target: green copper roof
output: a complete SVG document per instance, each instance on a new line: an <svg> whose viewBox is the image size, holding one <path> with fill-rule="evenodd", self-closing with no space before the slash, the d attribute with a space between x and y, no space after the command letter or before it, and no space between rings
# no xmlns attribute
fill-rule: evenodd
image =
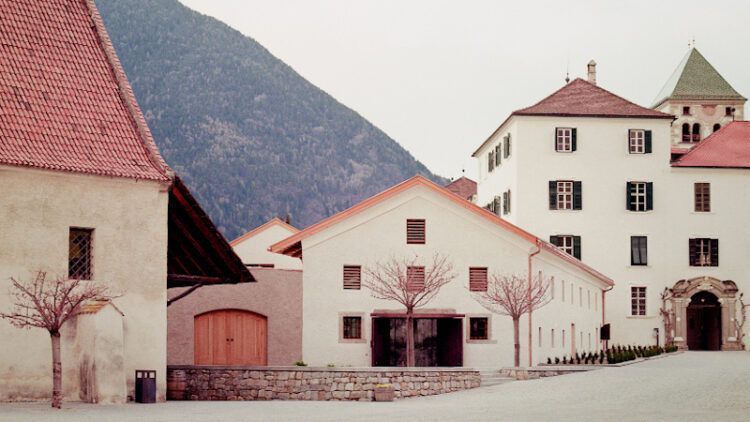
<svg viewBox="0 0 750 422"><path fill-rule="evenodd" d="M685 100L745 100L717 71L696 48L691 48L680 63L657 97L653 106L657 106L668 99Z"/></svg>

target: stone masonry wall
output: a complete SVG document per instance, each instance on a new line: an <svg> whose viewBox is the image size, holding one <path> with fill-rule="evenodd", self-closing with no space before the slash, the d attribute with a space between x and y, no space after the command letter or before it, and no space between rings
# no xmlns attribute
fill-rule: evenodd
<svg viewBox="0 0 750 422"><path fill-rule="evenodd" d="M439 394L480 387L480 372L469 369L419 368L325 368L285 367L231 367L209 366L169 366L167 370L168 400L349 400L372 401L376 384L393 384L396 398Z"/></svg>

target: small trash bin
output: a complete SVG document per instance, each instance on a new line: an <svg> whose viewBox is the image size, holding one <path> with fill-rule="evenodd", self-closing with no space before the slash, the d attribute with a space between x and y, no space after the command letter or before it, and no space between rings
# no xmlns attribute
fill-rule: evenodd
<svg viewBox="0 0 750 422"><path fill-rule="evenodd" d="M156 370L135 370L135 402L142 403L156 403Z"/></svg>

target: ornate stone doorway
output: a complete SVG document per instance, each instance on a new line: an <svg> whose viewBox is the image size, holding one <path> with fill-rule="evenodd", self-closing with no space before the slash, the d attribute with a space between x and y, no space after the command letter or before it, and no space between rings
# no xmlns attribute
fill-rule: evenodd
<svg viewBox="0 0 750 422"><path fill-rule="evenodd" d="M733 281L729 280L722 281L711 277L699 277L691 279L678 281L672 289L671 303L674 314L674 342L682 350L741 350L741 346L737 339L735 324L737 286Z"/></svg>
<svg viewBox="0 0 750 422"><path fill-rule="evenodd" d="M689 350L720 350L721 346L721 305L715 295L707 291L701 291L692 296L686 312L687 322L687 342Z"/></svg>

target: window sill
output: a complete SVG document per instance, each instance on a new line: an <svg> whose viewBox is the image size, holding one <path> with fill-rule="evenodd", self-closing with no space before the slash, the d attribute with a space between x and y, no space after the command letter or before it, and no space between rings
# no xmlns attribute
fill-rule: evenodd
<svg viewBox="0 0 750 422"><path fill-rule="evenodd" d="M489 339L467 339L466 342L468 344L497 344L497 340Z"/></svg>
<svg viewBox="0 0 750 422"><path fill-rule="evenodd" d="M626 210L627 213L632 214L649 214L654 212L654 210L638 211L630 210Z"/></svg>
<svg viewBox="0 0 750 422"><path fill-rule="evenodd" d="M714 214L714 212L712 211L693 211L689 213L691 214L700 215L707 215Z"/></svg>
<svg viewBox="0 0 750 422"><path fill-rule="evenodd" d="M630 315L625 317L627 318L625 319L639 319L643 320L652 319L656 318L656 316L642 315Z"/></svg>
<svg viewBox="0 0 750 422"><path fill-rule="evenodd" d="M340 337L339 342L340 343L347 343L360 344L365 343L368 341L365 339L341 339Z"/></svg>
<svg viewBox="0 0 750 422"><path fill-rule="evenodd" d="M707 266L693 265L688 266L691 268L712 269L710 268L719 268L719 265L713 266Z"/></svg>
<svg viewBox="0 0 750 422"><path fill-rule="evenodd" d="M632 264L627 267L628 268L637 269L642 268L647 269L651 268L651 266L647 264L648 265L636 265Z"/></svg>

